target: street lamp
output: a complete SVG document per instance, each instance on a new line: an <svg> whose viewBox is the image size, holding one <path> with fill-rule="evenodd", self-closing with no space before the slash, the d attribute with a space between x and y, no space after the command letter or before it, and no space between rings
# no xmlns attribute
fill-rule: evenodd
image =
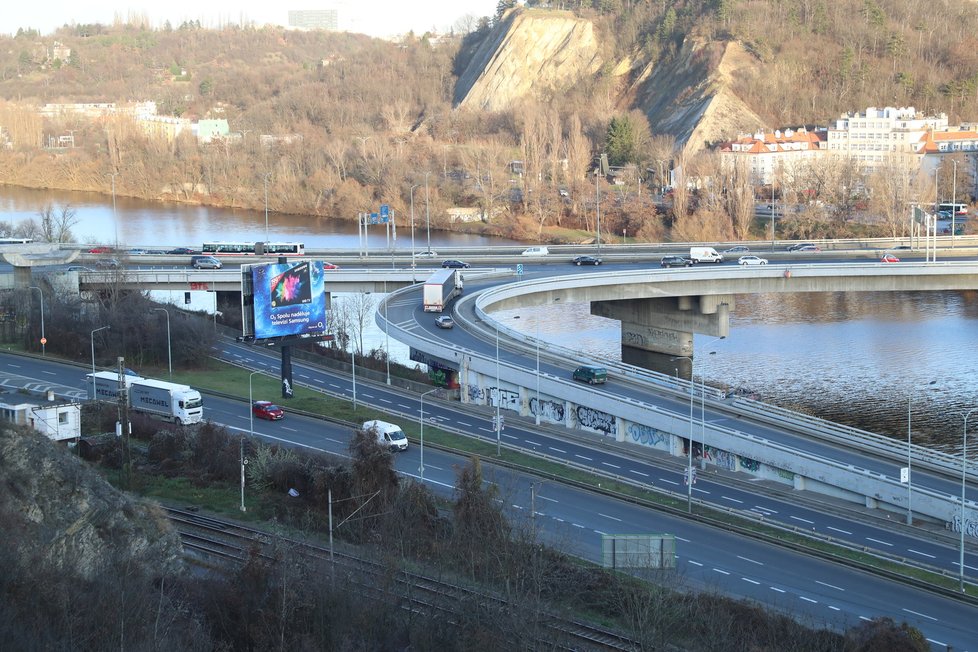
<svg viewBox="0 0 978 652"><path fill-rule="evenodd" d="M692 453L693 447L694 391L694 385L691 374L690 387L690 404L689 427L688 450L688 461L687 476L686 480L687 484L688 504L687 511L691 514L691 504L693 477L693 458ZM687 356L679 356L671 358L672 361L683 359L688 360L692 368L693 361L691 357ZM676 371L677 381L679 378L679 371L677 366Z"/></svg>
<svg viewBox="0 0 978 652"><path fill-rule="evenodd" d="M497 325L496 330L496 395L495 399L496 405L496 412L495 425L497 444L497 457L500 456L501 442L500 398L501 400L500 379L499 341L499 329Z"/></svg>
<svg viewBox="0 0 978 652"><path fill-rule="evenodd" d="M168 310L164 308L157 308L152 310L164 312L166 317L167 331L168 358L169 372L169 377L172 381L172 353L171 342L170 323Z"/></svg>
<svg viewBox="0 0 978 652"><path fill-rule="evenodd" d="M702 458L702 464L705 471L706 458L705 429L705 368L701 372L701 436ZM703 346L707 346L725 339L725 336L721 336L708 342ZM709 351L708 355L715 355L717 351Z"/></svg>
<svg viewBox="0 0 978 652"><path fill-rule="evenodd" d="M430 235L430 208L429 197L428 176L430 175L430 171L425 173L426 215L427 241L427 250L425 251L431 252Z"/></svg>
<svg viewBox="0 0 978 652"><path fill-rule="evenodd" d="M907 519L907 525L912 526L912 472L911 468L912 462L911 425L911 411L913 392L908 392L908 417L907 458L908 462L907 471L908 496ZM935 385L937 381L933 380L927 385Z"/></svg>
<svg viewBox="0 0 978 652"><path fill-rule="evenodd" d="M413 196L414 190L420 186L420 184L416 184L411 187L410 192L411 225L411 263L412 273L416 269L415 248L415 224L414 201Z"/></svg>
<svg viewBox="0 0 978 652"><path fill-rule="evenodd" d="M389 297L387 294L387 282L385 278L384 283L384 300L383 304L384 308L384 321L385 343L386 375L386 384L391 386L390 363L388 319L387 306Z"/></svg>
<svg viewBox="0 0 978 652"><path fill-rule="evenodd" d="M113 218L115 233L115 243L117 249L118 247L118 226L116 210L115 178L119 172L114 172L110 174L112 182L112 189L113 211Z"/></svg>
<svg viewBox="0 0 978 652"><path fill-rule="evenodd" d="M600 198L599 181L600 177L599 170L595 170L596 190L596 217L597 239L597 256L600 256L601 239L600 224Z"/></svg>
<svg viewBox="0 0 978 652"><path fill-rule="evenodd" d="M535 326L536 332L535 336L536 350L536 408L534 411L536 425L540 425L540 415L541 411L540 394L540 352L539 315L535 320ZM513 319L520 319L520 315L516 315Z"/></svg>
<svg viewBox="0 0 978 652"><path fill-rule="evenodd" d="M351 354L352 376L352 392L353 410L355 411L357 407L356 388L356 378L355 355L355 348L351 339Z"/></svg>
<svg viewBox="0 0 978 652"><path fill-rule="evenodd" d="M951 230L951 248L953 249L955 245L954 241L955 231L955 225L957 209L956 208L956 166L957 162L956 160L952 160L953 169L952 182L951 214L952 215Z"/></svg>
<svg viewBox="0 0 978 652"><path fill-rule="evenodd" d="M438 390L440 388L435 388L421 394L420 401L420 464L419 469L420 475L420 479L423 485L424 479L424 401L424 397L429 394Z"/></svg>
<svg viewBox="0 0 978 652"><path fill-rule="evenodd" d="M965 566L964 559L965 525L965 502L967 451L967 434L968 420L971 414L978 411L978 408L972 408L966 414L964 418L963 443L962 454L962 480L960 516L960 547L959 570L960 576L959 587L961 592L965 592L964 583Z"/></svg>
<svg viewBox="0 0 978 652"><path fill-rule="evenodd" d="M264 202L265 224L265 242L268 243L268 180L272 173L270 172L264 174Z"/></svg>
<svg viewBox="0 0 978 652"><path fill-rule="evenodd" d="M42 346L42 356L46 356L46 343L44 319L44 302L43 293L40 287L34 286L29 286L29 289L34 289L38 291L40 296L40 308L41 330L41 337L40 342Z"/></svg>
<svg viewBox="0 0 978 652"><path fill-rule="evenodd" d="M92 367L92 397L96 398L95 382L95 378L94 374L96 373L95 360L94 334L99 331L110 328L109 325L97 328L91 331L91 345Z"/></svg>

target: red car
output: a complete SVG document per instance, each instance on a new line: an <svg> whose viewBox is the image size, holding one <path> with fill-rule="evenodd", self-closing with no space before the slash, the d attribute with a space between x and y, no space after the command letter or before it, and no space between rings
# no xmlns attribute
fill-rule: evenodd
<svg viewBox="0 0 978 652"><path fill-rule="evenodd" d="M339 266L325 261L323 261L323 269L326 270L334 270L339 269Z"/></svg>
<svg viewBox="0 0 978 652"><path fill-rule="evenodd" d="M87 253L94 254L103 254L112 253L113 249L108 246L97 246L90 249Z"/></svg>
<svg viewBox="0 0 978 652"><path fill-rule="evenodd" d="M881 257L880 262L887 263L896 263L901 262L899 258L892 254L885 254Z"/></svg>
<svg viewBox="0 0 978 652"><path fill-rule="evenodd" d="M280 420L284 418L284 411L278 406L268 401L256 401L253 403L252 412L253 416L261 419L274 420Z"/></svg>

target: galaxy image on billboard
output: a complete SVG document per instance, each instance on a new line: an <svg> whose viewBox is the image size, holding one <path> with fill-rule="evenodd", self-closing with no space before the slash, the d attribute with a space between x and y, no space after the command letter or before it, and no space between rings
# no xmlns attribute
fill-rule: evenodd
<svg viewBox="0 0 978 652"><path fill-rule="evenodd" d="M322 261L304 261L252 266L254 298L255 338L262 339L297 335L324 334L326 321L326 302Z"/></svg>

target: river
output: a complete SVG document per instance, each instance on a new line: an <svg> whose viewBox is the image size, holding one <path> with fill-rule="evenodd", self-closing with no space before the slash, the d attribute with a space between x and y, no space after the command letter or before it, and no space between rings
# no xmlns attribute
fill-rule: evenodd
<svg viewBox="0 0 978 652"><path fill-rule="evenodd" d="M765 400L906 441L910 407L913 443L960 453L964 412L978 405L978 292L939 292L845 293L738 295L729 338L706 345L714 338L697 336L693 375L710 383L745 390ZM81 243L113 242L116 238L127 246L198 246L206 240L264 240L265 213L178 204L163 204L117 197L114 212L110 196L0 187L0 220L13 223L35 218L45 205L72 206L78 220L72 232ZM534 335L539 327L540 337L599 358L621 359L617 323L591 316L583 303L550 308L546 313L527 311L511 323ZM311 217L269 214L269 239L302 241L310 248L358 248L358 237L355 223ZM431 247L514 244L498 238L431 231ZM422 204L416 203L416 245L419 250L429 243ZM385 336L371 323L365 348L384 348ZM390 359L410 365L406 346L390 341ZM398 232L398 248L410 250L410 228ZM379 228L371 232L371 248L384 247L384 237ZM504 319L520 312L501 313Z"/></svg>

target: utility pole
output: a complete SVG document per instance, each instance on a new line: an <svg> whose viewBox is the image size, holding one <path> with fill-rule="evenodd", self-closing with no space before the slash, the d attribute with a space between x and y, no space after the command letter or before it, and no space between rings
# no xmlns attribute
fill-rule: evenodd
<svg viewBox="0 0 978 652"><path fill-rule="evenodd" d="M122 436L124 475L127 486L131 486L131 467L130 430L128 415L128 390L125 380L125 363L123 357L117 357L118 394L117 398L118 418L116 426L116 437Z"/></svg>

